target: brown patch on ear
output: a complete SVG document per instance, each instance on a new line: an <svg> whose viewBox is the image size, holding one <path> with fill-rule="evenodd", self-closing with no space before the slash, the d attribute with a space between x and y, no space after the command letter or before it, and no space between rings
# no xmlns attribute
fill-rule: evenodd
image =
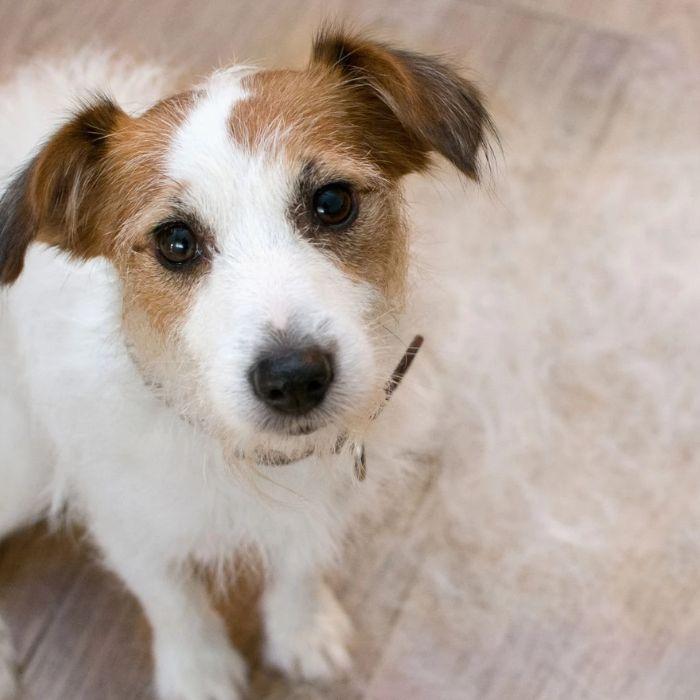
<svg viewBox="0 0 700 700"><path fill-rule="evenodd" d="M436 151L453 163L462 173L474 179L479 176L478 155L488 133L496 137L495 129L486 109L479 89L438 59L394 48L337 31L324 30L318 35L313 46L311 66L322 66L342 79L348 90L362 91L365 101L372 102L377 118L371 126L374 130L387 132L382 139L397 138L397 131L403 131L407 135L398 165L406 172L426 169L428 152Z"/></svg>
<svg viewBox="0 0 700 700"><path fill-rule="evenodd" d="M15 281L22 271L26 250L32 240L38 240L58 247L78 257L87 258L101 254L102 248L97 221L99 217L101 194L105 188L103 167L109 147L108 138L123 120L129 119L121 109L107 98L98 98L93 104L85 108L55 134L38 154L10 184L0 200L0 284L9 284Z"/></svg>

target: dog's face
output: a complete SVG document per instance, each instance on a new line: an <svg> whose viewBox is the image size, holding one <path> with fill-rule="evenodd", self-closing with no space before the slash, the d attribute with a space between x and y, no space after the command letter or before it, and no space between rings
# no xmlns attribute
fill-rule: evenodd
<svg viewBox="0 0 700 700"><path fill-rule="evenodd" d="M63 127L12 184L0 204L0 281L10 283L20 274L26 245L38 238L80 257L107 256L123 282L123 319L128 348L145 377L184 413L240 445L293 450L312 441L329 441L366 420L379 399L391 364L403 348L386 353L395 316L403 304L408 248L401 207L400 180L405 174L426 169L430 151L438 151L469 176L475 177L477 152L490 123L476 88L436 61L345 36L324 34L317 41L307 70L256 72L239 68L217 73L203 85L162 101L140 117L131 117L107 99L98 100Z"/></svg>

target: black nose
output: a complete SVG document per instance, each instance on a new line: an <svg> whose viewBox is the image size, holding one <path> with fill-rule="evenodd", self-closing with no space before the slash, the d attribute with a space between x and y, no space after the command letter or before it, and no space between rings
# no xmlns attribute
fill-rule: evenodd
<svg viewBox="0 0 700 700"><path fill-rule="evenodd" d="M303 415L321 403L333 378L332 356L317 347L308 347L304 349L279 351L262 357L251 369L249 377L256 396L268 406L281 413L292 415Z"/></svg>

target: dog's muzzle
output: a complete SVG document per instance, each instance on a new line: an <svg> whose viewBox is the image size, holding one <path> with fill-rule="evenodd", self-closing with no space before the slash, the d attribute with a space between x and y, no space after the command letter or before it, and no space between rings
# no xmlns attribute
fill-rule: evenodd
<svg viewBox="0 0 700 700"><path fill-rule="evenodd" d="M293 414L307 403L319 404L323 397L313 403L319 394L324 394L332 379L332 361L316 348L310 348L304 352L294 351L293 356L285 355L259 360L251 371L250 380L256 393L265 403L276 402L290 406ZM405 376L423 343L423 337L416 334L384 387L385 396L383 401L371 417L373 421L378 417ZM338 438L333 452L340 453L348 444L353 459L355 475L360 482L366 478L367 467L364 443L350 440L347 433L342 433ZM300 461L314 454L315 450L311 449L299 455L290 456L278 451L256 451L253 458L256 463L265 466L284 466ZM318 387L325 381L326 385L322 390Z"/></svg>

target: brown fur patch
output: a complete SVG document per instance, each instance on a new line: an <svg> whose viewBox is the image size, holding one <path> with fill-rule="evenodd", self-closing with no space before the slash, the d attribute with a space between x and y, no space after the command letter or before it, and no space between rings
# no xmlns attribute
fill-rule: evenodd
<svg viewBox="0 0 700 700"><path fill-rule="evenodd" d="M465 175L478 180L478 154L488 135L496 137L495 129L487 111L480 91L473 83L463 78L441 60L431 57L395 48L338 31L328 30L320 32L314 43L311 66L323 66L356 93L364 93L364 99L373 103L374 110L381 119L367 126L376 131L388 127L387 110L394 118L393 132L404 130L411 139L413 147L424 155L434 150L446 158ZM382 104L383 110L377 109L377 100ZM421 166L409 169L421 170Z"/></svg>
<svg viewBox="0 0 700 700"><path fill-rule="evenodd" d="M105 220L111 222L111 233L104 235L108 242L107 254L119 272L124 284L124 315L144 313L152 330L156 330L164 338L177 331L191 301L192 287L208 267L208 252L213 244L208 235L189 212L183 212L179 200L181 186L165 177L165 161L174 133L186 117L193 101L192 93L182 93L161 102L130 124L129 128L114 134L110 150L111 196L103 205ZM181 271L168 270L159 262L154 230L163 221L186 221L199 237L206 253L198 264Z"/></svg>
<svg viewBox="0 0 700 700"><path fill-rule="evenodd" d="M235 139L253 150L267 145L273 149L282 135L284 152L302 161L317 160L321 154L325 161L336 160L346 167L354 162L362 169L373 168L385 178L396 179L407 173L427 167L427 154L411 136L399 128L389 112L376 97L341 79L322 66L314 65L304 72L288 70L260 72L244 79L244 86L251 96L235 106L231 119L231 130Z"/></svg>
<svg viewBox="0 0 700 700"><path fill-rule="evenodd" d="M35 239L57 246L76 256L87 258L102 253L102 242L96 222L96 215L99 210L94 204L106 196L105 180L102 173L108 149L108 137L129 117L109 100L102 97L64 125L10 185L0 202L0 283L12 283L21 272L27 247Z"/></svg>

